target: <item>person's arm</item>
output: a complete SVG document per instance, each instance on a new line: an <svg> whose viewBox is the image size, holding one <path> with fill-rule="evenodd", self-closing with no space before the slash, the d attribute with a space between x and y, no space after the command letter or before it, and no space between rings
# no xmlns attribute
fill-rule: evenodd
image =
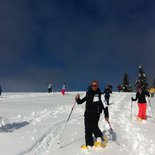
<svg viewBox="0 0 155 155"><path fill-rule="evenodd" d="M104 113L105 119L108 123L109 119L109 111L107 106L105 109L104 107Z"/></svg>
<svg viewBox="0 0 155 155"><path fill-rule="evenodd" d="M105 119L108 123L109 119L109 112L107 104L105 106L104 102L104 98L102 94L101 97L100 108L104 110L104 113Z"/></svg>
<svg viewBox="0 0 155 155"><path fill-rule="evenodd" d="M150 97L150 95L148 91L146 91L145 94L146 96Z"/></svg>
<svg viewBox="0 0 155 155"><path fill-rule="evenodd" d="M138 94L137 92L135 100L132 96L131 100L133 101L136 101L138 98Z"/></svg>

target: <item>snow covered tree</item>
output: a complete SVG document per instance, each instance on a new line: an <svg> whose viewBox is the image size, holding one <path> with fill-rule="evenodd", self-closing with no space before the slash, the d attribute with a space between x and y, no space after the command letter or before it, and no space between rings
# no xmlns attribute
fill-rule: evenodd
<svg viewBox="0 0 155 155"><path fill-rule="evenodd" d="M129 79L128 73L125 73L123 77L122 86L122 91L125 92L131 92L132 90L132 88L130 84Z"/></svg>
<svg viewBox="0 0 155 155"><path fill-rule="evenodd" d="M138 78L135 83L135 88L139 87L140 86L143 90L147 90L148 88L148 80L146 75L143 69L142 65L140 65L139 68L139 74Z"/></svg>

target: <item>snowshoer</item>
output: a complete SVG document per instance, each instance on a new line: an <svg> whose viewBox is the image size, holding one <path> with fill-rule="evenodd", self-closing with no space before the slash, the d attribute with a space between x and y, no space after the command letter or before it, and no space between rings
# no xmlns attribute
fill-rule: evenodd
<svg viewBox="0 0 155 155"><path fill-rule="evenodd" d="M117 88L119 93L120 92L122 91L122 86L120 85L119 84Z"/></svg>
<svg viewBox="0 0 155 155"><path fill-rule="evenodd" d="M62 87L61 91L62 95L65 95L66 87L65 81L62 85Z"/></svg>
<svg viewBox="0 0 155 155"><path fill-rule="evenodd" d="M52 82L49 82L48 85L48 93L51 93L52 91L52 86L53 86Z"/></svg>
<svg viewBox="0 0 155 155"><path fill-rule="evenodd" d="M107 103L107 105L109 105L110 93L112 93L112 92L108 85L107 85L103 92L105 99L105 100Z"/></svg>
<svg viewBox="0 0 155 155"><path fill-rule="evenodd" d="M86 145L84 145L80 148L84 149L88 149L92 147L92 146L99 147L104 147L105 143L104 139L102 137L102 133L98 126L99 119L103 109L104 110L105 118L105 119L108 123L109 119L109 115L108 108L106 105L105 106L101 99L102 95L101 97L102 94L98 86L98 81L93 81L90 86L92 87L87 91L86 96L82 99L80 99L80 95L78 93L75 98L77 102L77 104L81 104L86 101L85 113L84 115L85 133L85 139ZM95 144L93 138L93 134L95 135L96 140Z"/></svg>
<svg viewBox="0 0 155 155"><path fill-rule="evenodd" d="M135 100L132 96L131 100L134 101L136 101L138 98L138 105L139 111L137 116L137 120L140 121L142 121L142 119L146 120L146 112L147 104L146 106L147 101L146 103L146 97L145 99L146 96L150 97L150 96L149 92L143 91L141 87L138 87L137 90L136 96Z"/></svg>
<svg viewBox="0 0 155 155"><path fill-rule="evenodd" d="M0 97L2 93L2 87L0 85Z"/></svg>

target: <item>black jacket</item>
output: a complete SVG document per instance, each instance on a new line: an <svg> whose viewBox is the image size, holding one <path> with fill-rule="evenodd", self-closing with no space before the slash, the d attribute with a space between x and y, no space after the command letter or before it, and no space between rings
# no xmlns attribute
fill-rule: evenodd
<svg viewBox="0 0 155 155"><path fill-rule="evenodd" d="M89 89L86 94L86 96L82 99L78 98L80 99L77 99L77 104L81 104L86 101L86 104L85 115L88 114L98 113L99 115L102 111L103 109L104 111L105 117L106 117L110 118L109 117L108 107L104 107L102 102L101 99L101 92L99 88L97 91L93 91L92 89Z"/></svg>
<svg viewBox="0 0 155 155"><path fill-rule="evenodd" d="M110 97L110 93L112 93L111 89L107 88L105 88L103 92L104 95L105 93L105 97L109 98Z"/></svg>
<svg viewBox="0 0 155 155"><path fill-rule="evenodd" d="M150 97L149 92L144 91L143 90L141 94L137 92L136 94L136 98L134 98L136 99L132 98L132 101L136 101L138 98L138 103L146 103L146 101L145 96L146 96Z"/></svg>

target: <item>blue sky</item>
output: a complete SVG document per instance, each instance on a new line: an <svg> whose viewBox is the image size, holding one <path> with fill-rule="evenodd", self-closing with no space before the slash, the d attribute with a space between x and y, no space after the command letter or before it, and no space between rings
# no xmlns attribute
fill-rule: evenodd
<svg viewBox="0 0 155 155"><path fill-rule="evenodd" d="M106 83L110 83L116 87L121 81L124 73L128 72L131 82L133 82L137 79L138 73L138 65L142 64L150 82L152 82L155 76L154 69L155 63L154 59L155 55L155 0L132 0L128 1L122 0L63 0L0 0L0 17L1 21L0 28L0 83L5 91L46 91L47 87L46 81L52 80L56 91L62 87L60 85L65 81L68 87L68 90L85 90L90 81L94 79L99 80L101 89L103 89Z"/></svg>

